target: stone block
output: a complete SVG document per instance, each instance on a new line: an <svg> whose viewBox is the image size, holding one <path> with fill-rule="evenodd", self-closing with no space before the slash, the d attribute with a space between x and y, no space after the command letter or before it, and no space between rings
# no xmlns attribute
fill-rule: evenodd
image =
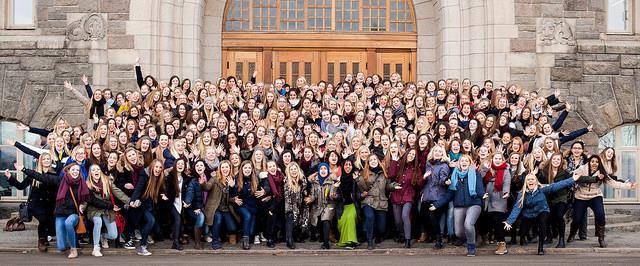
<svg viewBox="0 0 640 266"><path fill-rule="evenodd" d="M8 78L4 78L4 82L2 90L3 99L11 100L16 101L20 101L22 98L23 89L25 84L25 78L10 78L6 77Z"/></svg>
<svg viewBox="0 0 640 266"><path fill-rule="evenodd" d="M30 122L29 120L29 124L35 126L43 126L50 125L60 113L64 107L63 103L64 101L63 92L47 92L37 109L34 116L33 115Z"/></svg>
<svg viewBox="0 0 640 266"><path fill-rule="evenodd" d="M31 56L35 56L37 53L37 51L35 50L16 50L15 52L15 56L22 57Z"/></svg>
<svg viewBox="0 0 640 266"><path fill-rule="evenodd" d="M578 52L583 53L604 53L605 51L605 43L602 41L591 41L593 40L585 41L581 40L579 41L578 42Z"/></svg>
<svg viewBox="0 0 640 266"><path fill-rule="evenodd" d="M584 11L588 10L589 4L589 0L564 0L564 10L573 11Z"/></svg>
<svg viewBox="0 0 640 266"><path fill-rule="evenodd" d="M596 54L596 60L601 61L619 61L620 59L620 55L616 54Z"/></svg>
<svg viewBox="0 0 640 266"><path fill-rule="evenodd" d="M55 62L55 58L39 57L23 57L25 58L21 58L21 62L20 65L22 69L27 70L50 70L54 68Z"/></svg>
<svg viewBox="0 0 640 266"><path fill-rule="evenodd" d="M111 0L109 1L103 1L101 6L100 7L100 11L104 13L127 13L129 12L130 0Z"/></svg>
<svg viewBox="0 0 640 266"><path fill-rule="evenodd" d="M569 94L573 96L582 97L582 96L586 97L590 97L592 95L593 91L593 83L585 82L575 82L569 84Z"/></svg>
<svg viewBox="0 0 640 266"><path fill-rule="evenodd" d="M515 16L530 17L537 17L541 16L541 9L540 5L536 4L528 3L515 3Z"/></svg>
<svg viewBox="0 0 640 266"><path fill-rule="evenodd" d="M618 106L615 101L609 101L603 105L598 107L598 110L602 113L605 120L609 128L614 128L622 124L623 120L619 111Z"/></svg>
<svg viewBox="0 0 640 266"><path fill-rule="evenodd" d="M638 118L636 109L635 94L637 93L635 89L635 81L633 77L629 76L620 76L618 77L614 77L612 85L613 85L613 89L617 102L617 106L624 122L635 122Z"/></svg>
<svg viewBox="0 0 640 266"><path fill-rule="evenodd" d="M133 49L134 47L134 36L132 35L112 35L108 37L108 46L107 44L108 49Z"/></svg>
<svg viewBox="0 0 640 266"><path fill-rule="evenodd" d="M572 67L555 67L551 68L551 80L554 81L581 81L582 79L582 68Z"/></svg>
<svg viewBox="0 0 640 266"><path fill-rule="evenodd" d="M536 43L535 39L511 39L511 51L514 52L535 52L536 47Z"/></svg>
<svg viewBox="0 0 640 266"><path fill-rule="evenodd" d="M605 117L603 113L599 112L599 108L593 102L590 97L578 97L576 106L576 110L579 115L594 126L594 131L599 133L602 132L608 132L611 127L605 122Z"/></svg>
<svg viewBox="0 0 640 266"><path fill-rule="evenodd" d="M0 41L0 50L16 49L33 49L37 48L36 45L36 41Z"/></svg>
<svg viewBox="0 0 640 266"><path fill-rule="evenodd" d="M602 105L606 102L615 98L611 82L591 82L593 88L591 97L595 105Z"/></svg>
<svg viewBox="0 0 640 266"><path fill-rule="evenodd" d="M4 118L12 119L16 119L16 116L20 102L18 101L14 101L6 99L2 100L2 107L0 112L0 116Z"/></svg>
<svg viewBox="0 0 640 266"><path fill-rule="evenodd" d="M57 64L55 68L56 77L76 77L81 74L79 73L84 73L88 74L92 73L92 66L89 64L82 64L66 63L64 64Z"/></svg>
<svg viewBox="0 0 640 266"><path fill-rule="evenodd" d="M561 4L541 4L541 12L543 17L562 17L563 11L563 5Z"/></svg>
<svg viewBox="0 0 640 266"><path fill-rule="evenodd" d="M67 6L78 5L79 1L80 0L55 0L54 4L57 6Z"/></svg>
<svg viewBox="0 0 640 266"><path fill-rule="evenodd" d="M20 59L18 57L4 56L0 56L0 64L16 64L20 62Z"/></svg>
<svg viewBox="0 0 640 266"><path fill-rule="evenodd" d="M29 85L25 87L25 93L29 96L23 98L17 111L16 118L22 121L30 121L34 115L40 105L46 94L46 89L45 85Z"/></svg>
<svg viewBox="0 0 640 266"><path fill-rule="evenodd" d="M618 75L620 71L620 66L619 62L608 62L591 61L587 62L584 62L584 74L589 74L610 75Z"/></svg>
<svg viewBox="0 0 640 266"><path fill-rule="evenodd" d="M80 12L86 13L90 13L99 12L99 5L101 1L99 0L81 0L83 1L79 1L78 5L79 11Z"/></svg>
<svg viewBox="0 0 640 266"><path fill-rule="evenodd" d="M605 44L605 53L626 54L640 54L640 42L634 41L606 41Z"/></svg>
<svg viewBox="0 0 640 266"><path fill-rule="evenodd" d="M47 71L29 71L27 75L27 80L29 84L35 83L40 84L46 84L48 83L55 78L55 71L51 70Z"/></svg>
<svg viewBox="0 0 640 266"><path fill-rule="evenodd" d="M633 76L634 74L634 70L632 69L621 69L620 74L624 76Z"/></svg>
<svg viewBox="0 0 640 266"><path fill-rule="evenodd" d="M621 55L621 59L620 63L622 68L640 68L640 55Z"/></svg>

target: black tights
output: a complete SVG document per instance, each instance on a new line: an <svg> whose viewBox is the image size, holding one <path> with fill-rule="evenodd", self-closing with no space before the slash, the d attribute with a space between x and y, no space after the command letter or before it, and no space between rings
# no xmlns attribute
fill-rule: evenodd
<svg viewBox="0 0 640 266"><path fill-rule="evenodd" d="M546 227L547 221L550 214L549 212L541 212L537 217L533 218L523 218L521 225L521 237L523 237L522 232L528 232L530 228L537 225L538 241L538 246L541 250L544 244L544 240L546 237L546 231L547 233Z"/></svg>
<svg viewBox="0 0 640 266"><path fill-rule="evenodd" d="M506 220L505 213L503 212L490 212L489 215L490 216L494 231L494 240L497 242L504 242L505 240L504 226L503 222Z"/></svg>

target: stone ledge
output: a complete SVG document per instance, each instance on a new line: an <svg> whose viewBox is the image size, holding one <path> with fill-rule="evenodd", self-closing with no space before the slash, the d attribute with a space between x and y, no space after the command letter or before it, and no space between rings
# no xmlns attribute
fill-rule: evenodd
<svg viewBox="0 0 640 266"><path fill-rule="evenodd" d="M618 54L640 54L640 41L626 40L578 40L578 52L583 53L595 53Z"/></svg>

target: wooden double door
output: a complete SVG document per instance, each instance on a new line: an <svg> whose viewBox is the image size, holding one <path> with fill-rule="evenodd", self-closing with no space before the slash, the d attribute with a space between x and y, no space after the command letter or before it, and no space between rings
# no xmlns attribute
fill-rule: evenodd
<svg viewBox="0 0 640 266"><path fill-rule="evenodd" d="M359 71L367 75L379 74L384 78L389 78L392 73L399 73L404 81L415 80L415 51L408 50L404 51L351 50L346 51L299 49L292 48L290 49L241 51L223 50L223 76L235 76L239 79L248 80L254 69L258 71L257 81L271 82L278 78L284 78L287 83L293 86L299 77L305 77L308 82L316 83L322 80L335 84L343 81L348 74L356 75Z"/></svg>

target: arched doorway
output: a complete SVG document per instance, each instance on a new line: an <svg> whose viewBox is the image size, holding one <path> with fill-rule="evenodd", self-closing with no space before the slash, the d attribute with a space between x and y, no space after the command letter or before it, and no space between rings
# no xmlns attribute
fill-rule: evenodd
<svg viewBox="0 0 640 266"><path fill-rule="evenodd" d="M385 78L394 73L400 74L404 80L415 80L417 38L414 8L411 0L227 0L223 20L222 47L222 76L235 76L246 81L254 70L258 70L258 80L270 82L279 77L284 77L290 83L299 76L303 76L312 83L322 80L337 83L344 79L347 73L362 72L366 75L379 74Z"/></svg>

